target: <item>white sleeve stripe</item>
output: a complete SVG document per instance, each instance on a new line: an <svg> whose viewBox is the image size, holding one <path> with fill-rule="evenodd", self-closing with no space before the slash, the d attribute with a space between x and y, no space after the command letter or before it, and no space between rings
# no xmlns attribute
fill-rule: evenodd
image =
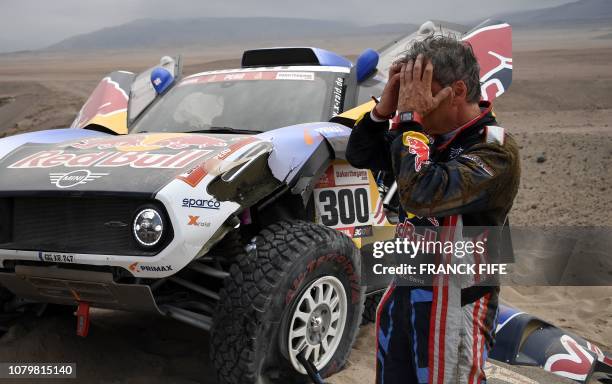
<svg viewBox="0 0 612 384"><path fill-rule="evenodd" d="M489 143L497 143L501 145L505 144L504 143L504 137L505 133L504 128L497 126L488 126L485 128L486 142Z"/></svg>

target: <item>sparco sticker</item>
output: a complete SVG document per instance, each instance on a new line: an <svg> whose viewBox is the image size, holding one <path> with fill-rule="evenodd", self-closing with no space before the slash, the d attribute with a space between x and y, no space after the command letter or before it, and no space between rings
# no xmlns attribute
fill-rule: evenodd
<svg viewBox="0 0 612 384"><path fill-rule="evenodd" d="M215 199L202 199L184 198L182 201L182 207L189 208L197 208L210 209L219 210L221 206L221 203Z"/></svg>

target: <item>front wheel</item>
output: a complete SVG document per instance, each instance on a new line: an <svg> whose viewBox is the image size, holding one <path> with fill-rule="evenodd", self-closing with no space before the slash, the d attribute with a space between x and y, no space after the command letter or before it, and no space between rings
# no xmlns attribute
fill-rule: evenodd
<svg viewBox="0 0 612 384"><path fill-rule="evenodd" d="M214 317L211 341L211 352L220 383L298 383L306 381L305 370L296 358L301 353L317 367L324 378L344 368L360 323L364 296L361 285L359 253L350 238L334 230L308 222L298 221L284 221L264 229L247 247L247 251L230 270L230 275L226 280L220 294L220 303Z"/></svg>

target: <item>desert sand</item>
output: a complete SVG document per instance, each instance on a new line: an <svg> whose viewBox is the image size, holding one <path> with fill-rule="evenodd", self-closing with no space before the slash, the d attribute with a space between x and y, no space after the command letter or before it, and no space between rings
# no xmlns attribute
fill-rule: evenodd
<svg viewBox="0 0 612 384"><path fill-rule="evenodd" d="M520 191L511 214L511 224L538 226L573 225L612 225L612 189L611 178L612 160L612 39L597 38L612 30L585 26L578 29L515 30L514 79L511 89L495 103L500 123L514 135L521 146L522 176ZM74 318L67 314L56 314L40 319L30 319L14 327L0 342L0 361L78 362L79 382L124 383L215 383L208 357L208 336L200 331L164 318L96 310L93 315L90 337L81 339L74 335ZM103 55L16 54L0 55L0 137L26 131L68 126L89 93L104 74L115 69L139 70L154 64L164 52L121 53L115 52ZM502 301L580 335L610 351L612 347L612 287L503 287ZM346 369L329 380L334 384L372 383L374 373L374 327L370 325L362 328ZM222 51L185 54L185 73L238 65L240 47L228 47ZM354 55L367 46L379 47L388 40L388 36L378 36L369 41L309 42L348 55Z"/></svg>

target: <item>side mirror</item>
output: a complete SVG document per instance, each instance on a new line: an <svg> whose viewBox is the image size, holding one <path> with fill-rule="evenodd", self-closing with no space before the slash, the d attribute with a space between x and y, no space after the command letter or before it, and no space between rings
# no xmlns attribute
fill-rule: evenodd
<svg viewBox="0 0 612 384"><path fill-rule="evenodd" d="M378 64L379 58L379 54L374 50L369 48L362 52L357 59L356 64L356 68L357 82L359 83L363 81L371 75L375 71Z"/></svg>
<svg viewBox="0 0 612 384"><path fill-rule="evenodd" d="M151 72L150 79L151 82L155 91L158 95L161 94L171 86L174 81L174 76L166 69L161 67L157 67Z"/></svg>

